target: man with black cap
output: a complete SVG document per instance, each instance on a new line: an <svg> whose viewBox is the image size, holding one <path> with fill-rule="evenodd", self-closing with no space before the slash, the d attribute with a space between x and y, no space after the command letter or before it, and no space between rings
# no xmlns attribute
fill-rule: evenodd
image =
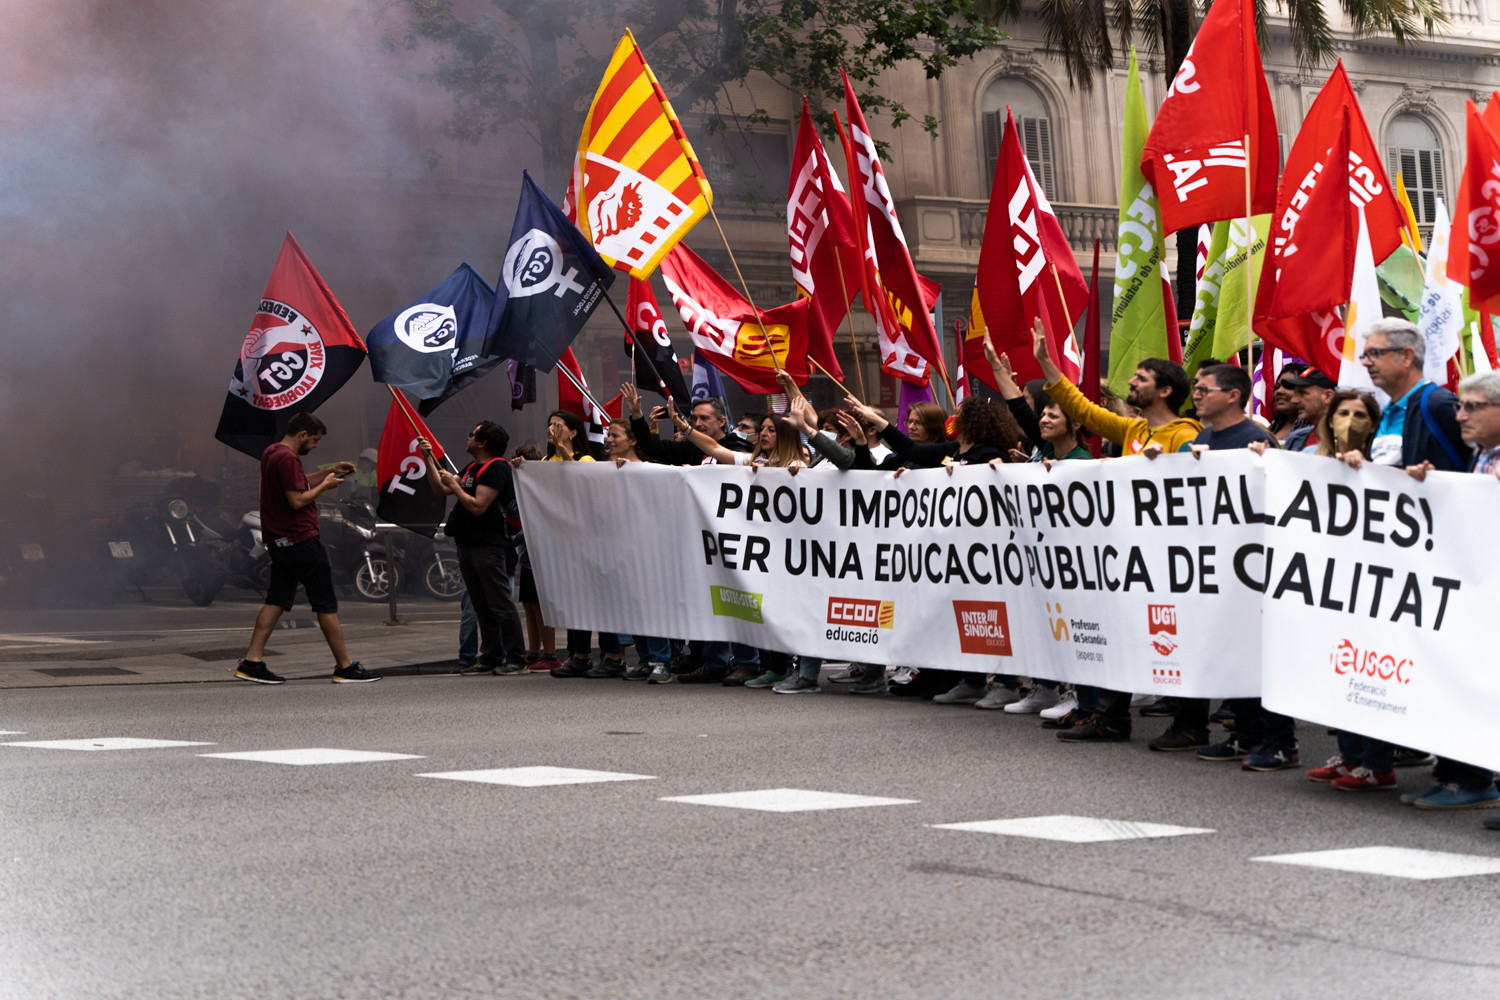
<svg viewBox="0 0 1500 1000"><path fill-rule="evenodd" d="M1293 431L1282 445L1284 450L1292 452L1315 452L1320 442L1317 436L1317 426L1337 390L1335 381L1315 367L1308 365L1290 372L1283 377L1283 383L1292 390L1298 407L1298 416L1309 425Z"/></svg>

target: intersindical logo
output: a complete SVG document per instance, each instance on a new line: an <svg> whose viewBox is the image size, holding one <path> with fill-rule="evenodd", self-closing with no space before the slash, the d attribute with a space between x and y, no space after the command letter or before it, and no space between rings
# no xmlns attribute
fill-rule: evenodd
<svg viewBox="0 0 1500 1000"><path fill-rule="evenodd" d="M984 655L1012 656L1012 646L1005 603L984 601L952 601L962 652Z"/></svg>

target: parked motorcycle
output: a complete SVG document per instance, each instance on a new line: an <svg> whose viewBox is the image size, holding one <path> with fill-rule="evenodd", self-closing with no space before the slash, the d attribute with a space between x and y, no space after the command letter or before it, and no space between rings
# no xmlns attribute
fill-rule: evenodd
<svg viewBox="0 0 1500 1000"><path fill-rule="evenodd" d="M366 601L375 602L389 600L391 584L400 587L401 578L399 563L393 568L388 561L385 542L377 528L376 514L366 503L341 498L331 501L319 500L320 533L331 564L335 585L352 587L357 596Z"/></svg>
<svg viewBox="0 0 1500 1000"><path fill-rule="evenodd" d="M406 590L442 601L458 601L462 595L463 585L457 561L456 544L441 534L440 528L437 537L430 539L420 534L404 531L397 532L397 565L402 578L408 582Z"/></svg>

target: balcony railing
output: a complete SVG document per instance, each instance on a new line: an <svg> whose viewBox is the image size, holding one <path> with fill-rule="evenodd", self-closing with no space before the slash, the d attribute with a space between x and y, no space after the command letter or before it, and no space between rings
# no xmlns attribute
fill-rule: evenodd
<svg viewBox="0 0 1500 1000"><path fill-rule="evenodd" d="M916 255L956 257L977 254L981 243L988 210L988 201L968 199L920 197L898 202L898 211L913 251ZM1118 207L1111 205L1094 205L1053 202L1052 207L1073 250L1081 252L1092 250L1095 238L1099 239L1102 252L1115 252L1118 223Z"/></svg>

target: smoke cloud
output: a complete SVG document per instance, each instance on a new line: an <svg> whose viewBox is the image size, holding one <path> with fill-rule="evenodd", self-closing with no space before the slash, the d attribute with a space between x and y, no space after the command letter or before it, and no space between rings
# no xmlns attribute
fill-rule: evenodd
<svg viewBox="0 0 1500 1000"><path fill-rule="evenodd" d="M497 271L525 152L514 141L456 148L432 137L447 97L419 81L422 53L383 51L381 9L367 0L47 0L0 0L0 266L7 279L1 307L0 416L8 430L0 455L12 485L97 480L126 467L195 469L212 475L237 463L253 476L254 463L224 450L212 437L235 357L287 229L295 234L361 332L468 260L486 274ZM385 408L364 370L320 413L332 429L316 459L347 458L375 442L366 415ZM436 146L442 166L429 170L427 153ZM508 397L502 377L494 398Z"/></svg>

